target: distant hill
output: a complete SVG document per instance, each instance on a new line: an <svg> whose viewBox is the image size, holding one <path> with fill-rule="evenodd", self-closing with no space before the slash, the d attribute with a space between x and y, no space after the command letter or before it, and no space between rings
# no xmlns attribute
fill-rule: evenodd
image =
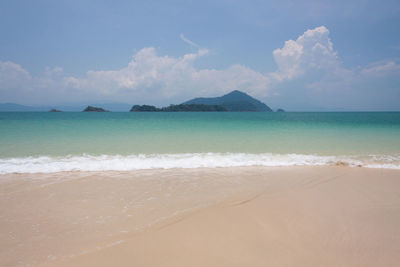
<svg viewBox="0 0 400 267"><path fill-rule="evenodd" d="M236 90L220 97L205 98L203 97L190 100L181 104L193 104L212 105L216 105L224 107L228 111L253 111L272 112L272 109L262 102L252 97L241 91Z"/></svg>

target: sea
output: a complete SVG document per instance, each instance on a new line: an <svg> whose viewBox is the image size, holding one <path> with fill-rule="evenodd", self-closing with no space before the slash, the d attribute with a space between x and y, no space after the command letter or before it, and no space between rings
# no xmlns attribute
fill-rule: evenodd
<svg viewBox="0 0 400 267"><path fill-rule="evenodd" d="M355 167L400 169L400 112L209 112L143 112L116 112L94 113L72 112L0 112L0 174L17 173L47 173L67 171L123 171L153 169L249 166L306 166L339 165Z"/></svg>

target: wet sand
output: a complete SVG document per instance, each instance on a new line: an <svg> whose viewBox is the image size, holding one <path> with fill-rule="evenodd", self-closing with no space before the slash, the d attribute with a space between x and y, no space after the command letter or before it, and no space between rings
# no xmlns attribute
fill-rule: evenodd
<svg viewBox="0 0 400 267"><path fill-rule="evenodd" d="M129 172L70 172L47 174L16 174L0 176L0 266L32 265L67 266L398 266L400 258L400 171L392 170L341 167L282 167L268 168L254 167L232 168L152 170Z"/></svg>

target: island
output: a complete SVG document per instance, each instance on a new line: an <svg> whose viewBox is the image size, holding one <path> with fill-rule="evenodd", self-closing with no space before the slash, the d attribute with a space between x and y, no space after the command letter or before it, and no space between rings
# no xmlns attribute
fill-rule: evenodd
<svg viewBox="0 0 400 267"><path fill-rule="evenodd" d="M191 100L185 102L182 104L196 104L213 105L217 105L222 106L228 110L226 111L244 112L248 111L249 112L272 112L272 109L262 102L254 98L243 92L236 90L220 97L216 97L206 98L203 97L199 98L195 98Z"/></svg>
<svg viewBox="0 0 400 267"><path fill-rule="evenodd" d="M85 108L82 112L107 112L109 111L102 108L98 107L89 106Z"/></svg>
<svg viewBox="0 0 400 267"><path fill-rule="evenodd" d="M279 108L275 111L278 112L285 112L285 110L280 108Z"/></svg>
<svg viewBox="0 0 400 267"><path fill-rule="evenodd" d="M207 98L203 97L199 98L195 98L178 105L171 105L167 107L158 108L154 106L148 105L135 105L131 108L130 112L228 112L272 112L272 109L262 102L256 99L241 91L236 90L220 97L215 97Z"/></svg>
<svg viewBox="0 0 400 267"><path fill-rule="evenodd" d="M225 107L217 105L213 105L193 104L180 104L178 105L171 105L167 107L158 108L154 106L146 105L134 105L130 111L133 112L213 112L228 111Z"/></svg>
<svg viewBox="0 0 400 267"><path fill-rule="evenodd" d="M160 111L160 109L154 106L148 105L134 105L130 110L130 112L156 112Z"/></svg>
<svg viewBox="0 0 400 267"><path fill-rule="evenodd" d="M50 111L49 109L49 112L61 112L61 110L58 110L54 108L53 107Z"/></svg>

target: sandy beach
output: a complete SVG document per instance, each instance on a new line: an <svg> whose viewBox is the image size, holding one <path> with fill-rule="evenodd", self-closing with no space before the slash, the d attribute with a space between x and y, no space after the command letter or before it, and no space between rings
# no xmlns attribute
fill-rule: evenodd
<svg viewBox="0 0 400 267"><path fill-rule="evenodd" d="M149 170L126 172L64 172L48 174L8 174L0 176L0 266L239 266L397 266L400 259L400 171L394 170L324 166L320 167L257 167Z"/></svg>

